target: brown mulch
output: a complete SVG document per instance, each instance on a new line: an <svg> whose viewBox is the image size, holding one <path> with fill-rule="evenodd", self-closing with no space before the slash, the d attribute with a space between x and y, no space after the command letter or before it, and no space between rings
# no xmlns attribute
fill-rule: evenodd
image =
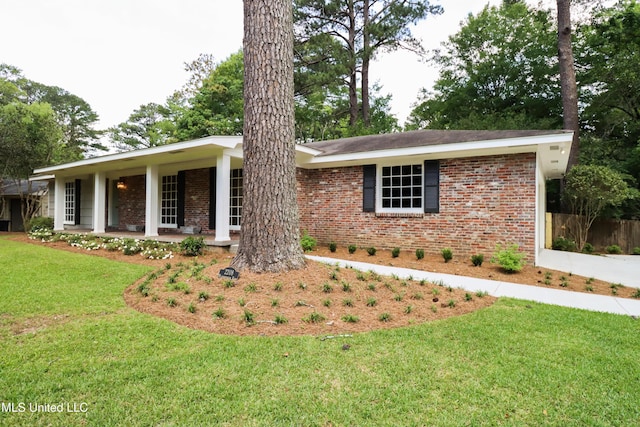
<svg viewBox="0 0 640 427"><path fill-rule="evenodd" d="M45 245L53 248L149 266L153 271L125 290L124 298L128 305L142 312L165 318L188 327L223 334L246 335L341 335L386 328L401 327L466 314L493 304L495 297L478 295L456 288L456 283L436 284L389 277L379 277L369 272L308 261L306 269L282 273L257 274L246 271L240 272L240 278L232 281L219 275L219 271L230 264L232 254L208 251L202 256L194 258L178 255L169 260L149 260L137 255L130 256L104 250L88 251L70 246L63 242L43 243L29 239L23 234L11 238L27 243ZM427 255L419 261L412 252L401 252L399 257L393 258L390 251L379 250L375 256L370 256L362 249L350 255L346 248L340 248L333 254L326 248L318 248L310 254L352 261L356 261L442 273L483 278L587 293L587 285L593 294L613 295L610 283L528 265L518 274L506 274L487 260L481 267L474 267L469 260L455 258L446 264L440 255ZM618 297L630 297L635 288L616 288ZM317 315L319 319L314 323L311 318ZM176 306L167 304L172 299ZM216 317L215 312L225 316Z"/></svg>

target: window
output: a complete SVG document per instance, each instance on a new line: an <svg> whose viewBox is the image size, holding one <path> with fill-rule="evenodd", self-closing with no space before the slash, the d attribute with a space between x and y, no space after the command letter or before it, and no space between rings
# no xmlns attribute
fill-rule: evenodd
<svg viewBox="0 0 640 427"><path fill-rule="evenodd" d="M161 191L161 213L160 217L162 226L177 226L178 206L178 182L177 175L162 176Z"/></svg>
<svg viewBox="0 0 640 427"><path fill-rule="evenodd" d="M76 192L75 181L65 183L64 211L64 224L76 224L76 203L75 196Z"/></svg>
<svg viewBox="0 0 640 427"><path fill-rule="evenodd" d="M439 213L440 160L427 160L422 163L405 165L378 166L374 164L368 165L363 165L363 212L396 213L404 214Z"/></svg>
<svg viewBox="0 0 640 427"><path fill-rule="evenodd" d="M230 176L230 227L240 227L241 223L243 196L243 169L232 169Z"/></svg>
<svg viewBox="0 0 640 427"><path fill-rule="evenodd" d="M397 209L406 210L415 210L422 211L423 205L423 168L422 164L415 164L413 165L391 166L385 166L381 168L381 203L380 205L383 210L393 210Z"/></svg>

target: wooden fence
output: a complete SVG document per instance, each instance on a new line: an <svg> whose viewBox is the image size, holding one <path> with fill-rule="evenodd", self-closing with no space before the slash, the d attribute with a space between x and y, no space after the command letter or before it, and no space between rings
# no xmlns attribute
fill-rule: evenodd
<svg viewBox="0 0 640 427"><path fill-rule="evenodd" d="M605 247L616 244L621 247L623 253L630 255L635 247L640 247L640 221L624 220L598 219L594 223L589 231L587 242L591 243L595 247L597 251L603 251ZM553 239L560 236L569 238L567 226L573 215L567 214L560 214L554 213L552 216L552 233Z"/></svg>

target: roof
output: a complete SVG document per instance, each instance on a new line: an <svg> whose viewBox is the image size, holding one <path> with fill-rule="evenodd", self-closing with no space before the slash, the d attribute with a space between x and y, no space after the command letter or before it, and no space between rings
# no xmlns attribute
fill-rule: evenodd
<svg viewBox="0 0 640 427"><path fill-rule="evenodd" d="M0 180L0 196L19 196L28 192L29 180L20 180L7 179L3 180ZM46 190L48 185L47 182L39 182L31 181L31 193L34 194Z"/></svg>
<svg viewBox="0 0 640 427"><path fill-rule="evenodd" d="M403 148L420 147L482 141L490 141L552 135L556 135L560 133L571 133L571 131L545 130L417 130L407 132L361 136L325 141L316 142L304 144L304 146L319 151L321 156L348 154Z"/></svg>

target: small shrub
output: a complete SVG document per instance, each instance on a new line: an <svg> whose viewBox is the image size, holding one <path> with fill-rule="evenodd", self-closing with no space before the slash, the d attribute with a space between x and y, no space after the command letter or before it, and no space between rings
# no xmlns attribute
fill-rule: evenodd
<svg viewBox="0 0 640 427"><path fill-rule="evenodd" d="M424 295L423 294L418 292L412 295L411 298L415 300L422 300L424 299Z"/></svg>
<svg viewBox="0 0 640 427"><path fill-rule="evenodd" d="M343 300L343 306L349 307L353 307L354 305L354 303L352 299L348 298Z"/></svg>
<svg viewBox="0 0 640 427"><path fill-rule="evenodd" d="M332 280L338 280L338 275L336 271L332 270L329 274L329 278Z"/></svg>
<svg viewBox="0 0 640 427"><path fill-rule="evenodd" d="M609 254L622 254L622 249L617 245L610 245L605 248L605 251Z"/></svg>
<svg viewBox="0 0 640 427"><path fill-rule="evenodd" d="M404 296L401 294L395 294L393 298L394 300L398 302L402 301Z"/></svg>
<svg viewBox="0 0 640 427"><path fill-rule="evenodd" d="M415 254L417 259L420 260L424 258L425 254L424 249L416 249Z"/></svg>
<svg viewBox="0 0 640 427"><path fill-rule="evenodd" d="M182 240L180 244L180 248L183 254L187 256L197 256L202 255L204 249L206 245L202 236L194 237L196 236L189 236Z"/></svg>
<svg viewBox="0 0 640 427"><path fill-rule="evenodd" d="M28 222L26 231L29 232L37 230L53 230L54 226L54 219L50 217L33 217Z"/></svg>
<svg viewBox="0 0 640 427"><path fill-rule="evenodd" d="M366 249L367 253L371 256L375 256L377 249L374 247L370 247Z"/></svg>
<svg viewBox="0 0 640 427"><path fill-rule="evenodd" d="M371 291L375 291L376 289L376 287L375 283L370 283L367 285L367 289Z"/></svg>
<svg viewBox="0 0 640 427"><path fill-rule="evenodd" d="M391 253L393 258L397 258L400 254L400 248L396 247L391 251Z"/></svg>
<svg viewBox="0 0 640 427"><path fill-rule="evenodd" d="M226 313L224 309L221 307L220 307L214 311L212 315L215 319L222 319L226 317Z"/></svg>
<svg viewBox="0 0 640 427"><path fill-rule="evenodd" d="M190 302L187 309L189 313L195 313L197 309L195 304L192 302Z"/></svg>
<svg viewBox="0 0 640 427"><path fill-rule="evenodd" d="M638 289L630 296L633 298L640 299L640 289Z"/></svg>
<svg viewBox="0 0 640 427"><path fill-rule="evenodd" d="M284 324L288 323L288 320L282 315L276 315L274 321L277 324Z"/></svg>
<svg viewBox="0 0 640 427"><path fill-rule="evenodd" d="M640 247L634 247L632 253L634 255L640 255Z"/></svg>
<svg viewBox="0 0 640 427"><path fill-rule="evenodd" d="M515 273L521 271L525 263L523 260L524 254L518 251L519 247L516 243L504 249L499 245L496 246L496 252L492 258L491 262L499 264L506 273Z"/></svg>
<svg viewBox="0 0 640 427"><path fill-rule="evenodd" d="M203 302L209 299L209 294L205 291L200 291L198 297L199 301Z"/></svg>
<svg viewBox="0 0 640 427"><path fill-rule="evenodd" d="M323 321L326 320L326 317L320 313L319 314L316 310L308 315L302 318L302 322L303 321L307 323L318 323Z"/></svg>
<svg viewBox="0 0 640 427"><path fill-rule="evenodd" d="M447 304L448 307L453 308L456 306L456 301L454 299L450 299Z"/></svg>
<svg viewBox="0 0 640 427"><path fill-rule="evenodd" d="M343 280L341 284L342 286L342 290L345 292L351 292L352 290L352 289L351 285L347 282Z"/></svg>
<svg viewBox="0 0 640 427"><path fill-rule="evenodd" d="M238 301L239 306L242 307L246 306L246 300L243 298L239 298Z"/></svg>
<svg viewBox="0 0 640 427"><path fill-rule="evenodd" d="M299 289L304 290L308 289L307 288L307 284L304 282L299 282L298 285Z"/></svg>
<svg viewBox="0 0 640 427"><path fill-rule="evenodd" d="M357 251L357 246L355 245L349 245L348 248L348 252L351 254L355 253L356 249Z"/></svg>
<svg viewBox="0 0 640 427"><path fill-rule="evenodd" d="M367 280L366 276L360 271L359 270L356 274L357 281L358 280L363 281Z"/></svg>
<svg viewBox="0 0 640 427"><path fill-rule="evenodd" d="M226 288L231 288L235 286L235 282L234 281L229 279L230 280L226 280L223 282L223 286Z"/></svg>
<svg viewBox="0 0 640 427"><path fill-rule="evenodd" d="M592 284L595 280L595 278L591 277L585 280L587 281L585 283L588 285Z"/></svg>
<svg viewBox="0 0 640 427"><path fill-rule="evenodd" d="M257 285L253 282L249 284L243 289L247 292L256 292L257 290Z"/></svg>
<svg viewBox="0 0 640 427"><path fill-rule="evenodd" d="M373 307L377 304L377 300L376 299L371 297L372 298L368 298L366 304L369 307Z"/></svg>
<svg viewBox="0 0 640 427"><path fill-rule="evenodd" d="M477 291L476 294L477 297L482 298L486 296L488 296L488 292L486 291Z"/></svg>
<svg viewBox="0 0 640 427"><path fill-rule="evenodd" d="M225 299L224 295L217 295L215 299L216 302L223 302Z"/></svg>
<svg viewBox="0 0 640 427"><path fill-rule="evenodd" d="M250 326L251 325L255 324L255 314L252 312L246 309L245 309L243 313L243 319L246 324Z"/></svg>
<svg viewBox="0 0 640 427"><path fill-rule="evenodd" d="M589 284L585 285L585 290L588 292L593 292L594 290L593 286Z"/></svg>
<svg viewBox="0 0 640 427"><path fill-rule="evenodd" d="M445 263L449 262L453 257L453 253L451 249L449 248L444 248L446 249L442 249L441 254L443 258Z"/></svg>
<svg viewBox="0 0 640 427"><path fill-rule="evenodd" d="M585 243L584 248L583 246L582 252L587 254L591 254L593 253L595 249L593 245L589 243Z"/></svg>
<svg viewBox="0 0 640 427"><path fill-rule="evenodd" d="M177 305L177 300L175 298L171 297L166 300L167 306L172 307L178 306Z"/></svg>
<svg viewBox="0 0 640 427"><path fill-rule="evenodd" d="M337 249L337 244L334 242L330 242L329 244L329 248L330 252L335 253Z"/></svg>
<svg viewBox="0 0 640 427"><path fill-rule="evenodd" d="M473 299L472 294L468 293L465 293L465 294L464 298L467 302L472 300Z"/></svg>
<svg viewBox="0 0 640 427"><path fill-rule="evenodd" d="M332 303L330 299L326 299L322 301L322 305L327 308L331 306Z"/></svg>
<svg viewBox="0 0 640 427"><path fill-rule="evenodd" d="M317 244L317 240L309 235L305 230L300 240L300 243L304 252L309 252L314 250Z"/></svg>
<svg viewBox="0 0 640 427"><path fill-rule="evenodd" d="M276 291L282 291L282 290L284 286L282 282L278 282L274 284L274 288L272 288Z"/></svg>
<svg viewBox="0 0 640 427"><path fill-rule="evenodd" d="M552 249L556 250L565 251L576 252L577 248L575 241L568 239L564 237L560 236L552 241Z"/></svg>
<svg viewBox="0 0 640 427"><path fill-rule="evenodd" d="M484 255L482 254L471 255L471 261L473 265L474 266L478 267L481 266L484 260Z"/></svg>
<svg viewBox="0 0 640 427"><path fill-rule="evenodd" d="M385 312L383 313L382 313L378 316L378 320L382 321L383 322L388 322L391 320L391 316L389 313Z"/></svg>
<svg viewBox="0 0 640 427"><path fill-rule="evenodd" d="M329 293L333 291L333 287L327 282L325 282L322 286L322 292L327 293Z"/></svg>
<svg viewBox="0 0 640 427"><path fill-rule="evenodd" d="M405 306L404 313L406 314L410 314L413 310L413 306L409 305L406 308Z"/></svg>
<svg viewBox="0 0 640 427"><path fill-rule="evenodd" d="M434 304L432 304L430 308L433 313L437 313L438 309L436 305Z"/></svg>
<svg viewBox="0 0 640 427"><path fill-rule="evenodd" d="M344 322L351 323L356 323L359 321L359 317L354 315L349 314L342 316L342 318L341 318Z"/></svg>
<svg viewBox="0 0 640 427"><path fill-rule="evenodd" d="M279 299L275 298L277 299L271 299L271 307L275 307L274 308L279 306Z"/></svg>

